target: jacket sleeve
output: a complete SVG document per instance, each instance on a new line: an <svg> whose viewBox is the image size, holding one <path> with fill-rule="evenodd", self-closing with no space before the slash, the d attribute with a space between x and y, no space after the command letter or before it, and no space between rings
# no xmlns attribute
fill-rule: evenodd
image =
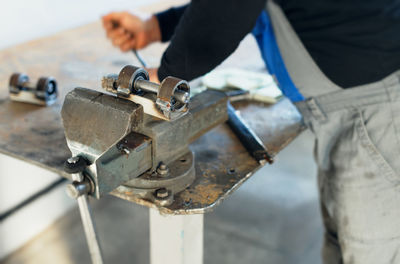
<svg viewBox="0 0 400 264"><path fill-rule="evenodd" d="M161 64L158 71L158 76L161 81L168 76L175 76L189 81L207 73L218 65L232 53L236 49L240 42L253 28L258 17L264 9L266 2L265 0L252 0L248 1L238 0L193 0L186 8L176 28L170 44L162 56Z"/></svg>
<svg viewBox="0 0 400 264"><path fill-rule="evenodd" d="M182 5L184 6L177 7L173 7L164 11L155 14L156 17L159 23L161 34L161 40L162 42L166 42L170 40L173 35L175 31L175 29L179 22L184 12L188 5Z"/></svg>

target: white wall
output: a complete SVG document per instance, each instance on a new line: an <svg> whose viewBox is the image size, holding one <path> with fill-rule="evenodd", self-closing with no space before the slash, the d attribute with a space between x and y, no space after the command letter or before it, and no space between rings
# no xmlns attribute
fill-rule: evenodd
<svg viewBox="0 0 400 264"><path fill-rule="evenodd" d="M155 0L83 0L79 1L75 0L66 1L62 0L0 0L0 49L30 40L49 35L67 29L82 25L99 19L101 15L113 10L119 10L134 9L139 6L159 2ZM57 188L50 193L36 201L0 223L0 259L18 248L53 222L75 204L64 194L64 185ZM57 179L58 175L29 164L0 154L0 214Z"/></svg>
<svg viewBox="0 0 400 264"><path fill-rule="evenodd" d="M102 15L112 10L119 10L134 9L139 6L147 5L158 1L156 0L67 0L0 0L0 49L19 43L25 42L25 41L52 34L61 30L70 28L85 24L97 20Z"/></svg>

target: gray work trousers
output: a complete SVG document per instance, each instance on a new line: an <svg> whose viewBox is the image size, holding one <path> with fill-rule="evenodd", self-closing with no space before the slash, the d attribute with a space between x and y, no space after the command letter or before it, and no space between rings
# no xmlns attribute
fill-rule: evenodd
<svg viewBox="0 0 400 264"><path fill-rule="evenodd" d="M322 214L326 232L322 256L325 264L379 264L400 263L400 71L392 74L381 81L348 89L342 89L330 81L319 69L308 53L284 16L282 10L274 3L268 2L267 7L284 61L291 77L300 91L307 99L296 104L303 117L306 124L315 135L315 157L318 167L318 181Z"/></svg>

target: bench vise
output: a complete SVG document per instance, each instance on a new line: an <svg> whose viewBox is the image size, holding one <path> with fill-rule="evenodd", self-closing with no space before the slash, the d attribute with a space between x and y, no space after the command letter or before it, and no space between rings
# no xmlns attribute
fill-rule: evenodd
<svg viewBox="0 0 400 264"><path fill-rule="evenodd" d="M206 91L190 100L189 104L190 92L189 85L184 81L169 76L158 86L148 81L148 76L146 70L126 65L119 75L109 75L103 78L103 88L113 94L107 94L83 88L76 88L67 94L61 112L68 146L73 156L66 164L67 172L71 173L75 182L70 188L70 194L77 197L83 193L99 198L121 185L128 186L138 197L151 201L160 206L172 204L174 195L189 186L195 180L194 156L188 145L211 129L227 120L227 97L222 93L214 91ZM149 114L143 109L151 102L153 112ZM131 97L142 97L146 99L143 104L137 104L141 99ZM151 115L157 110L159 115ZM164 102L170 102L169 106Z"/></svg>

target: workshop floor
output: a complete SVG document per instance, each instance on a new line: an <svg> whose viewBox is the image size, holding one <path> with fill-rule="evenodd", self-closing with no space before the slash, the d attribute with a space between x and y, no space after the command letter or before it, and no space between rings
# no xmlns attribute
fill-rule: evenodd
<svg viewBox="0 0 400 264"><path fill-rule="evenodd" d="M262 263L281 264L321 264L320 251L323 230L320 218L316 185L316 170L312 157L313 142L311 133L306 131L279 154L276 164L264 168L255 175L213 212L205 215L205 263L230 264L241 264L245 263L258 264ZM149 263L148 209L113 197L109 197L92 203L102 244L104 249L105 263ZM88 252L78 211L76 207L68 215L61 219L22 248L4 260L3 264L31 263L52 264L90 263Z"/></svg>

